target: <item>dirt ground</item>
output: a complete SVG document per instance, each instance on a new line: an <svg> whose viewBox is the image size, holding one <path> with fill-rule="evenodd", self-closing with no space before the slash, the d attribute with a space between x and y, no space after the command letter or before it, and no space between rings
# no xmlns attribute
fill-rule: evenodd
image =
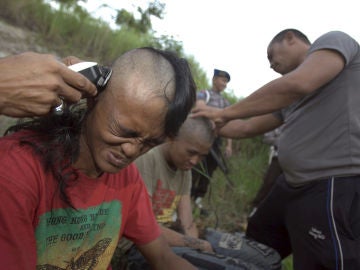
<svg viewBox="0 0 360 270"><path fill-rule="evenodd" d="M41 46L37 43L38 38L36 33L25 30L15 26L9 24L0 19L0 58L3 57L28 51L40 52L45 53L51 52L49 49ZM16 119L8 118L10 117L0 116L0 136L2 135L8 126L16 121Z"/></svg>
<svg viewBox="0 0 360 270"><path fill-rule="evenodd" d="M0 18L0 57L2 57L27 51L44 52L50 52L47 48L42 47L37 44L37 34L33 32L28 31L15 26L13 26L5 22Z"/></svg>

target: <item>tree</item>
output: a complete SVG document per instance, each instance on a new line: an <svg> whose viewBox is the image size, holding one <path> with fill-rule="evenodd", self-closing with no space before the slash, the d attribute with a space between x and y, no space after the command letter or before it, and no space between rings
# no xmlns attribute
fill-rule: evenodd
<svg viewBox="0 0 360 270"><path fill-rule="evenodd" d="M60 4L60 5L71 6L77 6L78 4L78 2L85 2L88 0L53 0L53 2L56 2Z"/></svg>
<svg viewBox="0 0 360 270"><path fill-rule="evenodd" d="M163 19L163 15L165 7L165 4L155 0L154 2L150 2L147 8L143 9L140 7L137 8L138 13L140 14L140 18L136 19L133 14L124 9L119 10L116 18L116 22L119 26L124 27L130 28L137 31L141 33L148 33L152 31L151 15L160 19Z"/></svg>

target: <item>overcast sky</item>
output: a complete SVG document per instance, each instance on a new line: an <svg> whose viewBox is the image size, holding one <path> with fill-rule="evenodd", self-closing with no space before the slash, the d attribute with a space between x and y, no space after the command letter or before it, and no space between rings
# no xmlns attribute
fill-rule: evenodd
<svg viewBox="0 0 360 270"><path fill-rule="evenodd" d="M160 34L172 35L175 39L183 42L184 51L188 55L192 55L206 73L210 83L214 68L224 69L230 73L231 79L228 85L228 90L233 90L236 96L241 97L247 96L264 84L279 76L269 68L269 64L266 55L266 49L269 42L274 35L286 28L295 28L303 32L312 42L323 33L333 30L341 30L353 36L356 40L360 41L360 0L344 0L340 1L328 0L253 0L249 1L229 0L168 0L160 2L166 3L164 20L153 20L153 28ZM87 7L95 12L102 2L119 8L125 8L130 11L134 11L136 6L144 6L145 0L123 0L119 1L109 0L88 0ZM106 12L103 8L101 12Z"/></svg>

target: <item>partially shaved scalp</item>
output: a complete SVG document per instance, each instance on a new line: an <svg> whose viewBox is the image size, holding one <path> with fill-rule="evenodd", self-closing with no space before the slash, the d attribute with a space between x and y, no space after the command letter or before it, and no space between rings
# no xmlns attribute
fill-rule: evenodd
<svg viewBox="0 0 360 270"><path fill-rule="evenodd" d="M166 136L175 137L180 126L185 120L195 102L196 94L196 86L193 79L187 62L185 59L177 57L174 53L165 51L157 50L153 48L146 47L132 50L127 52L118 58L112 65L113 74L110 80L107 88L115 96L130 96L145 104L155 98L160 98L164 100L165 123L158 123L164 125ZM118 86L121 86L120 90Z"/></svg>
<svg viewBox="0 0 360 270"><path fill-rule="evenodd" d="M183 125L181 127L177 138L192 141L195 139L209 144L212 145L214 141L216 136L211 122L208 118L200 117L195 118L189 117L185 120L185 121Z"/></svg>
<svg viewBox="0 0 360 270"><path fill-rule="evenodd" d="M164 58L157 54L156 54L149 50L143 49L134 49L124 54L115 61L112 67L114 74L112 83L120 86L120 82L124 86L121 94L127 94L127 92L131 92L132 96L141 101L141 100L148 101L149 97L162 97L166 96L170 99L173 99L175 90L175 73L170 63Z"/></svg>

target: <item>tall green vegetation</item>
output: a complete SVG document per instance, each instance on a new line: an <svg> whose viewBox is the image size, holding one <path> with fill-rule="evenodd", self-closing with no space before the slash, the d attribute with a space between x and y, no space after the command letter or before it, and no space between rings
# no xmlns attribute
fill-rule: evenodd
<svg viewBox="0 0 360 270"><path fill-rule="evenodd" d="M252 209L252 201L259 188L262 183L264 174L268 164L269 146L263 143L261 137L257 137L250 139L245 139L234 141L234 147L235 153L228 161L229 172L226 176L221 170L217 169L214 173L210 183L209 189L203 201L203 205L209 214L207 217L200 216L198 209L194 210L197 223L201 229L208 227L215 228L222 231L233 232L245 231L247 224L247 217ZM282 262L282 270L293 270L292 259L291 255Z"/></svg>
<svg viewBox="0 0 360 270"><path fill-rule="evenodd" d="M209 187L209 191L204 199L204 207L209 210L209 216L207 217L206 225L218 228L218 229L228 231L241 231L245 229L246 225L246 219L247 215L251 209L251 202L254 197L261 182L266 168L268 159L269 147L263 143L261 137L250 139L245 139L234 142L234 155L228 161L229 172L226 176L221 170L217 169L214 174Z"/></svg>
<svg viewBox="0 0 360 270"><path fill-rule="evenodd" d="M208 87L208 81L205 73L193 57L189 57L184 54L181 42L175 40L171 37L164 35L157 37L152 29L150 17L155 16L160 18L164 8L163 4L157 2L149 3L148 9L137 9L141 16L140 20L135 20L133 15L124 10L120 10L117 17L117 22L119 25L119 29L112 29L107 22L93 17L89 12L80 6L76 0L65 0L59 1L59 8L57 9L51 7L48 2L41 0L2 0L0 12L0 16L9 22L35 32L40 33L39 39L39 43L46 44L47 47L56 52L61 56L74 55L84 59L89 59L103 63L108 63L126 51L137 47L152 46L156 48L166 49L175 51L180 55L188 59L196 82L199 88L203 88Z"/></svg>

